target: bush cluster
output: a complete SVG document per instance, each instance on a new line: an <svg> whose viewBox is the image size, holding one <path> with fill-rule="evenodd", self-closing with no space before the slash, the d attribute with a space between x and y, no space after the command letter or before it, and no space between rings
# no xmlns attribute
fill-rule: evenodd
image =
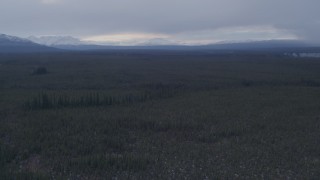
<svg viewBox="0 0 320 180"><path fill-rule="evenodd" d="M25 107L28 109L50 109L54 108L75 107L84 107L101 106L124 105L137 103L142 102L149 100L163 98L168 98L174 96L179 92L175 89L164 88L154 91L145 91L138 93L134 94L120 95L107 95L103 93L88 93L84 95L70 96L59 94L53 93L43 92L32 98L25 103Z"/></svg>
<svg viewBox="0 0 320 180"><path fill-rule="evenodd" d="M47 74L47 69L44 67L38 67L34 69L32 73L32 75L42 75Z"/></svg>

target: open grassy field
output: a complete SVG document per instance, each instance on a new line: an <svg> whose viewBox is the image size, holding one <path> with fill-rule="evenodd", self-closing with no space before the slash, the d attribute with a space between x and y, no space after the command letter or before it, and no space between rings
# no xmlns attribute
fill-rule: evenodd
<svg viewBox="0 0 320 180"><path fill-rule="evenodd" d="M120 51L105 53L77 53L0 55L0 179L166 179L319 179L320 173L320 59L308 59L256 54L223 55L187 54L180 52L166 52L138 53ZM44 67L47 72L37 73L40 67Z"/></svg>

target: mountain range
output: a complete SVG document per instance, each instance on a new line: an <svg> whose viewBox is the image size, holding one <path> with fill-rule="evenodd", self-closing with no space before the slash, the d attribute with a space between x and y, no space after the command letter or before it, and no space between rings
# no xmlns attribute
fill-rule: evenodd
<svg viewBox="0 0 320 180"><path fill-rule="evenodd" d="M54 52L58 51L57 49L38 44L27 39L21 38L14 36L7 35L3 34L0 34L0 53L27 53L46 52Z"/></svg>
<svg viewBox="0 0 320 180"><path fill-rule="evenodd" d="M27 38L23 38L2 34L0 34L0 53L16 53L39 52L59 52L67 50L86 51L99 50L99 51L106 50L186 50L209 51L221 52L226 51L230 52L231 51L272 51L295 52L299 49L306 49L310 50L310 47L314 47L311 52L320 52L319 46L315 46L301 41L291 40L280 40L258 41L238 42L234 43L228 42L224 42L215 44L205 45L192 46L180 45L170 45L170 42L165 40L160 39L150 40L140 45L134 46L116 46L97 45L91 42L85 42L73 37L69 36L45 36L39 37L31 36Z"/></svg>
<svg viewBox="0 0 320 180"><path fill-rule="evenodd" d="M36 43L48 46L52 46L52 47L56 46L65 45L82 45L87 43L76 38L69 36L42 36L38 37L34 36L31 36L27 38L29 40Z"/></svg>

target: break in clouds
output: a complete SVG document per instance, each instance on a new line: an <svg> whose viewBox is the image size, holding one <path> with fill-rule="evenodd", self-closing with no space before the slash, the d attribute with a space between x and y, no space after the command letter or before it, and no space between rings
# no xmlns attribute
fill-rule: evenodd
<svg viewBox="0 0 320 180"><path fill-rule="evenodd" d="M32 35L70 35L89 41L112 42L122 41L134 43L139 40L154 39L159 39L174 43L197 44L225 41L257 40L272 39L300 39L320 43L320 21L319 0L240 0L89 0L2 0L0 8L0 33L3 33L25 37Z"/></svg>

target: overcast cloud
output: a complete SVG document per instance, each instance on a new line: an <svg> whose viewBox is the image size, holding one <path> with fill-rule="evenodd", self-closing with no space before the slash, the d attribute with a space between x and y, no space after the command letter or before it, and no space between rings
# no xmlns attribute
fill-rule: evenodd
<svg viewBox="0 0 320 180"><path fill-rule="evenodd" d="M82 39L102 42L131 41L153 39L158 38L186 44L200 44L223 41L259 40L268 39L302 39L320 43L320 19L320 0L0 0L0 33L15 35L25 37L32 35L71 35Z"/></svg>

